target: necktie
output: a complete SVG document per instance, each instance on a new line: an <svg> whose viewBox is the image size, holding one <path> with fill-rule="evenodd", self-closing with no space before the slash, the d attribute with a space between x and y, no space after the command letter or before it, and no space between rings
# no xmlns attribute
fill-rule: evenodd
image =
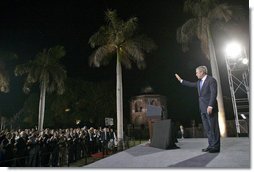
<svg viewBox="0 0 254 172"><path fill-rule="evenodd" d="M202 89L203 81L204 80L200 80L200 91Z"/></svg>

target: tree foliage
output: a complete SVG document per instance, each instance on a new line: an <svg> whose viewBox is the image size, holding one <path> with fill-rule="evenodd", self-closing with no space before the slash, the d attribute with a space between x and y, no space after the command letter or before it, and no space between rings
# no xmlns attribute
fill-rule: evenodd
<svg viewBox="0 0 254 172"><path fill-rule="evenodd" d="M242 8L238 6L234 6L223 3L224 4L218 4L216 0L186 0L184 4L184 12L189 13L192 17L185 22L182 26L177 29L177 42L181 43L183 51L189 50L189 44L193 37L197 37L201 43L201 49L208 59L210 59L209 54L208 37L207 28L209 28L216 24L219 24L217 28L223 28L223 24L227 23L232 20L241 19L244 15Z"/></svg>
<svg viewBox="0 0 254 172"><path fill-rule="evenodd" d="M99 68L102 65L107 65L115 54L116 54L119 49L120 60L122 65L129 69L132 67L132 62L134 62L140 69L145 67L145 60L144 55L154 49L156 46L154 42L143 34L138 34L138 17L133 17L126 21L121 20L118 16L115 10L108 10L105 15L107 24L100 27L98 31L90 37L89 42L92 48L97 48L91 56L89 61L90 65L94 65Z"/></svg>
<svg viewBox="0 0 254 172"><path fill-rule="evenodd" d="M41 82L45 82L47 91L48 92L50 93L56 90L58 94L63 94L64 90L64 82L67 76L66 73L64 66L59 63L60 59L65 56L65 51L63 46L55 46L55 47L47 49L45 49L37 54L34 60L30 60L30 61L24 64L18 65L16 66L15 73L16 76L22 75L26 75L26 79L23 88L24 93L29 93L32 85L36 84L34 83L39 83L41 87Z"/></svg>

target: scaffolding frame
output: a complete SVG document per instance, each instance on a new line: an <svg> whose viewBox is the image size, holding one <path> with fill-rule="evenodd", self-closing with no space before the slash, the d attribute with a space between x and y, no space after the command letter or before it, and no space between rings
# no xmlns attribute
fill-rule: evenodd
<svg viewBox="0 0 254 172"><path fill-rule="evenodd" d="M237 133L237 137L238 136L243 133L248 133L248 129L246 129L246 124L245 126L241 124L240 123L239 121L247 123L247 128L249 126L248 122L249 114L249 99L250 95L249 90L249 63L243 65L242 61L245 57L249 62L249 59L246 53L246 49L243 49L240 55L237 59L230 59L227 55L226 58L226 62L228 77L229 85L230 89L233 108L235 120L235 124ZM243 120L239 120L239 116L243 116L243 115L247 118Z"/></svg>

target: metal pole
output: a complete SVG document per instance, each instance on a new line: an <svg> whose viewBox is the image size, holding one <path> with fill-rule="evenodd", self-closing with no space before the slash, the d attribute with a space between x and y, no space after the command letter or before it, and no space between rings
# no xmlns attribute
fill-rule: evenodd
<svg viewBox="0 0 254 172"><path fill-rule="evenodd" d="M226 56L226 63L228 75L228 79L230 88L231 95L233 108L234 112L235 120L235 122L237 134L237 137L240 132L240 127L239 123L238 114L236 103L234 91L233 79L232 78L232 73L229 62Z"/></svg>
<svg viewBox="0 0 254 172"><path fill-rule="evenodd" d="M247 60L248 58L248 62L247 71L244 72L243 77L243 81L247 92L248 102L249 100L249 83L248 80L249 82L248 76L249 78L249 70L250 72L249 67L250 66L249 63L249 56L247 56L246 48L244 46L243 50L244 56Z"/></svg>

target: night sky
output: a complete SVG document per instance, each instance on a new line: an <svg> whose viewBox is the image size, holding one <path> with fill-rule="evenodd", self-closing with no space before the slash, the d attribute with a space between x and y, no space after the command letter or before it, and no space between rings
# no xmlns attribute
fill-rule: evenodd
<svg viewBox="0 0 254 172"><path fill-rule="evenodd" d="M157 48L151 53L146 55L147 68L144 70L138 70L135 65L130 71L123 68L124 106L129 107L128 102L132 96L139 95L142 88L150 85L156 93L167 96L169 117L179 120L188 120L193 119L200 120L198 109L198 102L196 90L181 86L174 76L176 72L183 78L188 80L195 81L195 68L200 65L206 65L210 69L209 61L205 59L200 49L199 42L194 39L190 47L190 51L183 53L180 46L176 41L176 29L182 25L189 17L183 13L183 6L184 0L151 0L147 1L133 0L68 0L64 1L26 0L1 0L0 5L0 50L14 52L19 56L18 62L23 63L30 59L33 59L38 52L45 48L49 48L58 45L64 46L66 50L66 56L62 61L65 66L69 77L81 78L87 81L110 81L115 82L115 65L112 61L108 66L99 68L91 68L88 64L88 57L93 51L88 42L89 37L98 31L99 27L105 24L105 11L108 9L116 9L119 16L125 20L135 16L139 18L139 30L156 42ZM12 77L11 84L11 92L6 94L1 93L0 98L1 106L9 107L11 112L15 113L23 106L24 96L22 92L22 84L20 78ZM222 75L223 89L227 119L232 119L233 115L230 95L227 83L227 76L224 76L226 66L223 60L222 52L221 48L224 42L221 38L226 35L218 32L214 34L219 36L214 40L218 58L220 70ZM239 28L246 30L238 36L248 46L249 29L248 22L243 22ZM224 2L228 2L231 4L242 5L248 15L249 6L247 0L229 0ZM14 66L6 66L6 70L11 70Z"/></svg>

